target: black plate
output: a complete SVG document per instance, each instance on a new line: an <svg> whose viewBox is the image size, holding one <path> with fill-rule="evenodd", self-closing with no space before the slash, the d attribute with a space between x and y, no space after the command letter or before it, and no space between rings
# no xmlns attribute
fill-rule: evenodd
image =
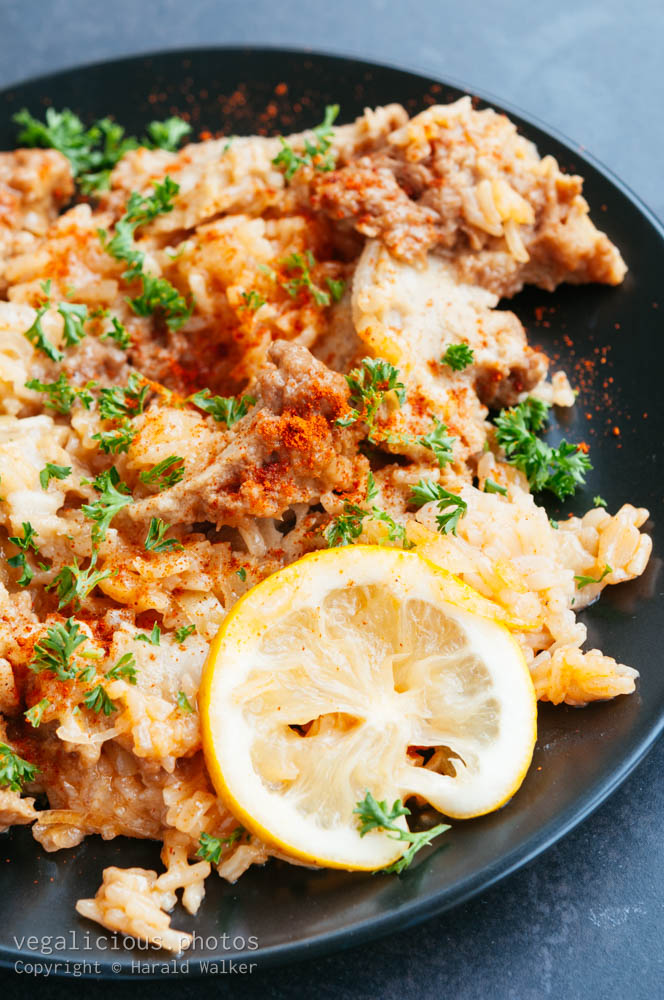
<svg viewBox="0 0 664 1000"><path fill-rule="evenodd" d="M589 627L589 644L641 670L637 694L581 710L541 706L539 740L532 769L515 799L493 816L453 826L444 849L434 850L401 878L309 871L276 863L247 873L235 887L210 878L208 894L196 919L177 907L173 924L198 935L188 958L188 972L205 971L202 962L236 959L275 963L327 952L412 924L467 899L532 859L575 826L617 787L651 746L664 725L664 676L661 653L662 598L655 591L662 547L662 476L657 459L664 433L660 382L663 367L661 277L664 272L664 235L661 226L627 189L587 155L508 109L509 114L544 153L552 153L566 169L582 172L594 219L621 248L630 270L622 287L565 288L551 295L532 289L511 303L528 328L531 342L558 357L582 393L572 414L565 414L563 432L572 440L589 442L594 468L587 487L568 508L583 512L599 492L613 511L626 500L650 508L655 545L650 567L642 579L612 589L583 616ZM196 128L229 133L274 132L317 124L325 103L339 102L346 121L369 106L398 100L415 112L428 103L455 100L462 90L406 71L338 57L269 49L206 49L126 59L60 73L12 88L1 95L0 149L16 144L10 115L23 106L40 115L47 104L70 107L88 120L111 113L132 132L140 132L151 118L187 112ZM75 899L94 894L106 865L159 867L157 846L139 841L90 839L73 851L52 855L42 853L27 831L18 829L3 839L3 892L0 901L0 963L10 966L19 957L32 961L46 949L49 961L98 963L94 972L131 975L131 961L157 959L164 953L128 952L116 938L75 915ZM43 945L40 939L65 934L66 940Z"/></svg>

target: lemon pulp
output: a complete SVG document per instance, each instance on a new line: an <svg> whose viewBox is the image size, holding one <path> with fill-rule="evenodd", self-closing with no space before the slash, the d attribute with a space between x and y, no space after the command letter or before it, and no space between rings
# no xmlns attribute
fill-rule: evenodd
<svg viewBox="0 0 664 1000"><path fill-rule="evenodd" d="M261 582L234 607L215 640L204 673L200 702L206 760L215 788L245 827L291 857L326 866L369 869L386 866L400 856L405 846L379 830L360 837L354 809L367 792L390 802L416 795L449 817L466 818L495 810L518 789L530 763L536 732L536 706L531 678L518 646L503 626L467 607L491 608L455 579L416 554L382 547L358 546L313 553Z"/></svg>

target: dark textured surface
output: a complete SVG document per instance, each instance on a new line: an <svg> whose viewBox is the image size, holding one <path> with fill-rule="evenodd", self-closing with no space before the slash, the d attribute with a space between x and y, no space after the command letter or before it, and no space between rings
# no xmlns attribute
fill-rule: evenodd
<svg viewBox="0 0 664 1000"><path fill-rule="evenodd" d="M102 13L83 3L3 3L0 12L0 84L67 64L152 47L191 43L266 41L355 50L367 56L417 65L445 76L457 76L510 100L557 126L599 155L663 215L658 166L662 161L662 134L648 135L649 123L659 121L657 58L663 28L660 5L643 5L632 13L612 4L557 4L555 15L535 12L524 4L504 3L500 21L492 6L475 4L472 17L448 4L426 3L419 8L430 13L414 28L406 15L383 3L330 6L326 13L283 2L276 13L262 0L247 8L192 0L184 10L174 4L113 4L113 39ZM283 997L297 996L314 987L319 995L341 997L516 997L658 997L662 991L661 933L664 926L661 897L663 795L659 778L664 752L661 744L610 802L544 858L479 899L405 934L331 958L238 980L228 976L218 983L177 983L178 994ZM64 996L73 984L50 984L38 983L42 996ZM31 987L27 980L2 976L10 997ZM119 992L114 984L96 984L94 989L106 997ZM166 985L145 984L141 991L156 996Z"/></svg>

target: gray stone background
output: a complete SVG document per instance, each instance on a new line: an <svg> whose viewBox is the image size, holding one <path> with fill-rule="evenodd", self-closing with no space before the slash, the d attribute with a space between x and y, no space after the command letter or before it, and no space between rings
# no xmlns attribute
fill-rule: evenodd
<svg viewBox="0 0 664 1000"><path fill-rule="evenodd" d="M664 219L664 85L662 81L664 6L662 0L625 4L623 0L562 0L552 5L530 0L467 3L427 0L409 4L387 0L178 0L0 0L0 87L56 69L121 55L191 45L262 43L307 47L396 63L488 91L551 124L595 154ZM37 990L43 1000L92 993L100 999L137 993L146 998L291 997L379 1000L538 1000L542 998L656 1000L664 996L664 786L664 746L661 741L620 790L575 832L527 868L466 905L410 931L338 955L246 977L171 983L99 983L36 981L0 972L0 987L10 1000Z"/></svg>

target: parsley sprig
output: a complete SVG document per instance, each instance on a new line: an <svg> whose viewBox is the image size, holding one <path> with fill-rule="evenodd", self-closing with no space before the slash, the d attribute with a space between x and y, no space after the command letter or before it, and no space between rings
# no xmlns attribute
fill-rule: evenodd
<svg viewBox="0 0 664 1000"><path fill-rule="evenodd" d="M437 504L439 512L436 516L437 525L440 532L446 534L451 533L456 535L456 530L459 520L467 513L467 503L459 496L449 491L434 481L421 479L416 485L411 488L410 502L419 507L434 500Z"/></svg>
<svg viewBox="0 0 664 1000"><path fill-rule="evenodd" d="M83 698L83 703L85 707L98 714L102 711L105 716L109 716L115 711L117 711L117 706L112 700L101 683L98 683L95 687L87 691Z"/></svg>
<svg viewBox="0 0 664 1000"><path fill-rule="evenodd" d="M107 330L100 335L101 340L111 339L122 349L127 349L131 344L131 337L125 327L114 315L111 319L111 328Z"/></svg>
<svg viewBox="0 0 664 1000"><path fill-rule="evenodd" d="M202 833L199 838L199 846L195 856L217 865L221 859L222 848L232 846L241 836L245 832L243 827L237 826L228 837L220 838L215 837L206 833Z"/></svg>
<svg viewBox="0 0 664 1000"><path fill-rule="evenodd" d="M181 141L192 132L191 126L181 118L174 115L163 121L152 121L147 127L148 142L143 142L144 146L150 144L156 147L172 152L176 151Z"/></svg>
<svg viewBox="0 0 664 1000"><path fill-rule="evenodd" d="M158 518L152 517L150 523L144 545L146 551L152 551L156 553L173 550L181 550L185 547L175 538L166 538L165 535L171 526L165 523L162 519Z"/></svg>
<svg viewBox="0 0 664 1000"><path fill-rule="evenodd" d="M136 685L136 675L137 673L135 656L131 653L125 653L117 662L116 664L105 673L105 677L112 680L123 678L131 685Z"/></svg>
<svg viewBox="0 0 664 1000"><path fill-rule="evenodd" d="M127 452L133 440L136 435L136 431L133 427L129 418L123 418L117 425L109 430L101 431L92 435L92 439L98 441L100 449L106 454L116 454Z"/></svg>
<svg viewBox="0 0 664 1000"><path fill-rule="evenodd" d="M95 587L103 580L112 575L112 571L108 569L99 571L95 569L97 558L97 550L93 549L92 556L88 567L84 569L80 568L76 559L73 564L63 566L50 583L45 586L47 590L55 589L59 598L58 609L62 609L70 604L77 610Z"/></svg>
<svg viewBox="0 0 664 1000"><path fill-rule="evenodd" d="M157 313L163 316L168 327L173 331L177 331L191 315L193 311L193 297L188 302L168 280L141 271L140 277L142 282L142 293L134 298L129 299L129 303L136 314L145 317Z"/></svg>
<svg viewBox="0 0 664 1000"><path fill-rule="evenodd" d="M361 419L369 426L369 439L371 441L378 410L388 392L393 391L400 405L404 404L406 397L405 385L400 381L399 371L391 363L379 358L364 357L361 362L361 367L354 369L345 376L350 392L350 400L351 410L349 415L336 421L341 426L349 426Z"/></svg>
<svg viewBox="0 0 664 1000"><path fill-rule="evenodd" d="M314 283L311 272L316 265L314 255L310 250L306 250L304 254L295 251L282 261L282 266L286 272L292 275L288 280L281 282L281 286L291 298L296 298L302 290L308 291L318 306L325 307L330 305L330 294Z"/></svg>
<svg viewBox="0 0 664 1000"><path fill-rule="evenodd" d="M604 569L598 577L594 577L587 575L575 575L574 578L578 591L591 584L599 583L608 575L612 572L612 568L607 563Z"/></svg>
<svg viewBox="0 0 664 1000"><path fill-rule="evenodd" d="M136 434L130 419L144 412L146 401L150 388L143 376L133 371L129 377L127 387L115 386L101 388L99 398L99 413L103 420L115 421L115 426L110 429L99 432L91 437L99 442L100 449L107 454L115 454L127 452Z"/></svg>
<svg viewBox="0 0 664 1000"><path fill-rule="evenodd" d="M325 172L334 169L335 157L330 148L334 134L333 124L339 113L339 105L326 105L323 122L312 129L313 141L305 136L304 144L305 150L303 154L295 152L285 139L280 135L281 150L272 160L273 164L283 170L286 182L290 181L297 171L304 166L310 166L319 171Z"/></svg>
<svg viewBox="0 0 664 1000"><path fill-rule="evenodd" d="M147 137L140 142L134 137L126 136L123 128L109 118L102 118L86 129L80 118L67 108L61 111L47 108L44 123L35 118L24 108L12 118L21 128L18 137L19 143L28 146L36 146L56 149L68 158L74 175L83 193L88 194L108 188L111 170L126 152L141 145L174 151L182 139L191 131L191 127L180 118L172 117L162 122L156 121L150 123L147 128Z"/></svg>
<svg viewBox="0 0 664 1000"><path fill-rule="evenodd" d="M94 522L91 533L93 544L97 545L105 539L111 521L121 509L131 503L133 499L128 487L121 480L116 468L113 466L101 473L93 480L92 484L100 496L93 504L82 505L81 509L83 514Z"/></svg>
<svg viewBox="0 0 664 1000"><path fill-rule="evenodd" d="M62 466L47 462L39 474L39 478L42 489L46 490L51 479L64 480L72 473L72 467L68 466Z"/></svg>
<svg viewBox="0 0 664 1000"><path fill-rule="evenodd" d="M51 280L41 283L41 288L45 298L38 307L34 322L24 333L25 338L38 350L45 354L51 360L59 363L64 359L64 355L48 338L42 326L42 319L51 306L50 300Z"/></svg>
<svg viewBox="0 0 664 1000"><path fill-rule="evenodd" d="M24 716L27 722L34 728L38 728L42 721L43 716L45 712L50 706L50 700L45 697L35 704L29 709L24 712Z"/></svg>
<svg viewBox="0 0 664 1000"><path fill-rule="evenodd" d="M99 404L99 414L104 419L117 419L126 416L133 416L143 413L147 396L149 392L149 385L143 377L135 371L129 375L127 387L115 386L100 389Z"/></svg>
<svg viewBox="0 0 664 1000"><path fill-rule="evenodd" d="M484 484L484 492L491 494L499 494L503 496L506 496L508 492L507 488L497 483L490 478L486 477Z"/></svg>
<svg viewBox="0 0 664 1000"><path fill-rule="evenodd" d="M46 409L51 409L62 414L70 414L73 405L78 399L85 409L90 409L94 398L89 390L97 384L93 381L88 382L82 389L73 388L64 374L60 373L57 380L51 383L45 383L35 378L29 380L25 383L26 387L34 391L45 393L47 397L43 404Z"/></svg>
<svg viewBox="0 0 664 1000"><path fill-rule="evenodd" d="M40 550L35 540L38 534L29 522L22 522L23 536L10 536L8 540L20 549L19 553L7 559L8 564L14 568L18 568L22 569L22 574L18 582L20 586L27 586L33 578L34 573L27 561L27 555L31 550L36 553Z"/></svg>
<svg viewBox="0 0 664 1000"><path fill-rule="evenodd" d="M575 445L562 440L557 448L553 448L536 436L543 429L548 419L548 403L530 397L511 409L503 409L495 421L497 442L503 448L507 461L525 474L534 493L547 490L553 493L561 500L575 493L578 485L584 484L586 472L593 468L586 454Z"/></svg>
<svg viewBox="0 0 664 1000"><path fill-rule="evenodd" d="M64 623L59 622L47 629L46 635L35 644L32 657L27 668L36 673L49 671L55 674L61 681L72 680L77 674L72 662L72 658L76 651L86 640L87 636L81 632L79 623L71 617Z"/></svg>
<svg viewBox="0 0 664 1000"><path fill-rule="evenodd" d="M446 425L434 417L434 429L427 434L419 436L415 442L433 453L441 469L444 465L453 461L453 444L456 438L447 434L447 429Z"/></svg>
<svg viewBox="0 0 664 1000"><path fill-rule="evenodd" d="M213 417L216 422L224 422L229 429L242 418L257 401L254 397L247 395L240 398L232 397L212 396L209 389L204 389L189 397L188 401L192 403Z"/></svg>
<svg viewBox="0 0 664 1000"><path fill-rule="evenodd" d="M191 624L189 625L180 627L176 629L174 634L175 638L178 643L182 643L189 635L193 634L196 630L196 624Z"/></svg>
<svg viewBox="0 0 664 1000"><path fill-rule="evenodd" d="M375 830L385 830L392 839L405 842L408 846L402 856L391 865L382 870L386 873L400 873L410 865L416 853L424 847L430 845L434 838L450 829L450 825L441 823L425 831L413 832L398 825L396 821L401 817L411 815L410 810L397 798L390 808L386 800L379 801L367 790L365 798L357 803L354 812L358 817L359 832L362 837Z"/></svg>
<svg viewBox="0 0 664 1000"><path fill-rule="evenodd" d="M134 239L136 229L154 220L157 216L173 210L173 197L179 192L179 185L166 175L164 182L155 182L153 195L145 197L134 191L130 195L125 213L115 226L114 234L110 240L103 230L99 234L105 249L112 256L128 265L122 277L128 281L141 281L141 294L128 300L135 313L141 316L147 316L157 313L162 316L170 330L177 331L193 312L193 298L188 302L167 279L144 272L145 253L136 246Z"/></svg>
<svg viewBox="0 0 664 1000"><path fill-rule="evenodd" d="M160 492L180 482L184 476L184 460L181 456L172 455L154 465L151 470L144 470L140 472L139 478L145 485L155 485Z"/></svg>
<svg viewBox="0 0 664 1000"><path fill-rule="evenodd" d="M448 366L454 371L461 371L473 363L474 357L474 351L467 343L458 343L449 345L442 357L442 363Z"/></svg>
<svg viewBox="0 0 664 1000"><path fill-rule="evenodd" d="M405 548L411 547L407 539L405 526L400 524L385 511L373 504L368 510L350 501L345 501L342 514L333 519L325 531L325 536L329 547L339 547L351 544L359 538L363 531L363 522L367 517L384 523L388 527L387 537L389 541L400 543ZM377 497L378 491L373 474L369 471L367 483L367 500L372 501Z"/></svg>
<svg viewBox="0 0 664 1000"><path fill-rule="evenodd" d="M65 302L61 302L57 310L64 320L63 337L66 346L76 346L86 335L84 324L88 318L88 311L86 305Z"/></svg>
<svg viewBox="0 0 664 1000"><path fill-rule="evenodd" d="M257 311L263 305L266 303L265 297L255 289L241 292L241 296L243 300L243 304L238 308L243 309L247 309L253 312Z"/></svg>
<svg viewBox="0 0 664 1000"><path fill-rule="evenodd" d="M21 792L24 784L34 781L39 769L22 758L6 743L0 741L0 787L7 787L14 792Z"/></svg>
<svg viewBox="0 0 664 1000"><path fill-rule="evenodd" d="M154 622L150 635L143 633L136 634L134 638L137 641L143 641L151 645L160 646L161 630L157 622Z"/></svg>

